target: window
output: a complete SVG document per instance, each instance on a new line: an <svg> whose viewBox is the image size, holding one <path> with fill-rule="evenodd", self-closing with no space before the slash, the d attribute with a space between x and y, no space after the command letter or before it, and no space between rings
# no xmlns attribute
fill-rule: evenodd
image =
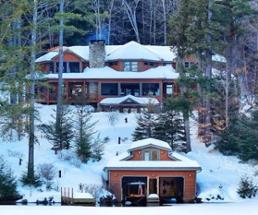
<svg viewBox="0 0 258 215"><path fill-rule="evenodd" d="M128 71L137 72L138 70L138 62L129 61L125 61L127 62L124 62L124 71Z"/></svg>
<svg viewBox="0 0 258 215"><path fill-rule="evenodd" d="M130 83L126 84L122 83L121 86L121 95L124 96L129 95L140 96L140 84L138 83Z"/></svg>
<svg viewBox="0 0 258 215"><path fill-rule="evenodd" d="M144 96L158 96L160 95L159 84L157 83L143 83L142 86L142 90L143 90L142 92Z"/></svg>
<svg viewBox="0 0 258 215"><path fill-rule="evenodd" d="M83 95L83 83L70 83L69 86L69 95L72 97L82 97Z"/></svg>
<svg viewBox="0 0 258 215"><path fill-rule="evenodd" d="M173 94L173 85L171 84L167 84L166 87L166 95L168 96L172 96Z"/></svg>
<svg viewBox="0 0 258 215"><path fill-rule="evenodd" d="M80 66L79 62L70 62L68 63L69 67L69 72L72 73L79 73L80 71Z"/></svg>
<svg viewBox="0 0 258 215"><path fill-rule="evenodd" d="M147 161L151 160L150 152L144 152L144 160Z"/></svg>
<svg viewBox="0 0 258 215"><path fill-rule="evenodd" d="M63 73L67 73L68 72L67 69L67 62L64 62L63 65ZM56 62L56 73L58 73L59 69L59 62Z"/></svg>
<svg viewBox="0 0 258 215"><path fill-rule="evenodd" d="M159 151L160 150L150 149L148 150L143 150L143 155L142 160L149 161L151 160L154 161L160 160Z"/></svg>
<svg viewBox="0 0 258 215"><path fill-rule="evenodd" d="M111 96L109 95L117 96L118 94L118 84L116 83L105 83L101 84L101 95L104 96Z"/></svg>
<svg viewBox="0 0 258 215"><path fill-rule="evenodd" d="M185 62L185 68L189 68L190 64L189 62Z"/></svg>
<svg viewBox="0 0 258 215"><path fill-rule="evenodd" d="M53 73L54 73L54 63L52 62L51 61L48 65L48 72Z"/></svg>
<svg viewBox="0 0 258 215"><path fill-rule="evenodd" d="M112 66L110 67L117 65L117 62L109 62L109 66Z"/></svg>

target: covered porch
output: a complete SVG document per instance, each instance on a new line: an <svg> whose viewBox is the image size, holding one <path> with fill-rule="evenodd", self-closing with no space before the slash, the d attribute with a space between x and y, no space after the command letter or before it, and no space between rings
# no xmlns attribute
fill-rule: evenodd
<svg viewBox="0 0 258 215"><path fill-rule="evenodd" d="M183 202L184 184L184 177L176 177L172 176L160 177L138 176L124 176L122 179L122 199L124 203L131 202L132 205L139 205L151 203L160 204L173 202L179 203Z"/></svg>

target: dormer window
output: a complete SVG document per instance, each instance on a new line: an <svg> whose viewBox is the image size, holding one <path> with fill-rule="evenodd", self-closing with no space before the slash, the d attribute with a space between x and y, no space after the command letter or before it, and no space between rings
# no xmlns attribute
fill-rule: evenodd
<svg viewBox="0 0 258 215"><path fill-rule="evenodd" d="M128 71L137 72L138 70L138 62L132 61L125 61L124 64L124 71Z"/></svg>
<svg viewBox="0 0 258 215"><path fill-rule="evenodd" d="M150 149L148 150L143 150L142 156L142 160L149 161L155 161L160 160L159 150Z"/></svg>

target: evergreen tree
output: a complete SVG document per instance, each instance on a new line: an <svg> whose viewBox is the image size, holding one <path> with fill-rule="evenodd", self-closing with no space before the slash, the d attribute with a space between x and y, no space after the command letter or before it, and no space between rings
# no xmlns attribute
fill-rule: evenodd
<svg viewBox="0 0 258 215"><path fill-rule="evenodd" d="M166 142L170 145L173 150L181 151L185 151L186 149L186 140L184 127L183 120L179 113L176 112L172 110L169 110L165 112L160 114L157 118L157 122L155 124L153 135L154 138L162 140Z"/></svg>
<svg viewBox="0 0 258 215"><path fill-rule="evenodd" d="M92 145L92 153L91 151L92 156L91 156L94 161L99 161L101 160L104 153L104 140L101 139L99 134L94 140L93 144Z"/></svg>
<svg viewBox="0 0 258 215"><path fill-rule="evenodd" d="M11 169L8 168L5 163L2 157L0 157L0 200L16 200L19 194L18 193L16 189L17 185L16 180L13 175Z"/></svg>
<svg viewBox="0 0 258 215"><path fill-rule="evenodd" d="M62 110L60 123L61 123L57 131L56 126L56 125L54 121L56 119L52 115L53 121L48 124L44 124L40 125L40 128L44 134L47 139L51 142L53 146L52 149L56 152L65 149L67 150L71 148L71 143L74 137L73 129L73 120L72 122L70 115L69 117L70 112L69 108L65 105Z"/></svg>
<svg viewBox="0 0 258 215"><path fill-rule="evenodd" d="M94 143L93 136L96 132L94 129L96 122L92 122L92 116L90 112L87 107L83 106L79 106L77 107L76 116L76 121L74 122L76 131L75 134L75 144L76 152L81 161L86 163L93 155L94 153L98 153L97 157L99 158L99 152L93 151L92 150L93 145Z"/></svg>
<svg viewBox="0 0 258 215"><path fill-rule="evenodd" d="M222 132L221 139L218 143L217 146L220 151L225 154L234 155L236 155L241 159L245 161L252 159L257 160L258 158L258 133L257 129L258 123L258 112L257 110L252 113L252 114L251 118L247 118L249 117L243 115L237 119L233 122L231 122L229 127Z"/></svg>
<svg viewBox="0 0 258 215"><path fill-rule="evenodd" d="M155 127L156 119L156 118L153 114L148 111L145 111L138 117L137 122L137 126L133 134L133 140L135 141L147 138L153 137L153 131Z"/></svg>

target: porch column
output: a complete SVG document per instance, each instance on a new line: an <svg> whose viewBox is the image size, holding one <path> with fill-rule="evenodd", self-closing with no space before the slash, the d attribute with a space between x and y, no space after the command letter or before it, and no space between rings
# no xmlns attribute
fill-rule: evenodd
<svg viewBox="0 0 258 215"><path fill-rule="evenodd" d="M148 177L147 176L147 180L146 193L147 198L148 197L150 193L149 192L150 187L149 186L149 182L150 178Z"/></svg>
<svg viewBox="0 0 258 215"><path fill-rule="evenodd" d="M140 96L144 95L142 93L142 83L140 83Z"/></svg>
<svg viewBox="0 0 258 215"><path fill-rule="evenodd" d="M118 96L121 96L121 83L119 81L118 86Z"/></svg>
<svg viewBox="0 0 258 215"><path fill-rule="evenodd" d="M157 179L157 194L159 197L159 177L155 178Z"/></svg>
<svg viewBox="0 0 258 215"><path fill-rule="evenodd" d="M47 83L48 85L46 88L47 94L46 98L46 102L49 106L50 101L49 103L50 98L49 85L49 83Z"/></svg>
<svg viewBox="0 0 258 215"><path fill-rule="evenodd" d="M69 90L70 92L69 87L69 81L66 81L65 83L66 87L65 85L66 90L65 95L67 96L65 96L68 103L69 99Z"/></svg>
<svg viewBox="0 0 258 215"><path fill-rule="evenodd" d="M163 104L163 83L162 80L159 84L160 94L160 102L162 106Z"/></svg>

